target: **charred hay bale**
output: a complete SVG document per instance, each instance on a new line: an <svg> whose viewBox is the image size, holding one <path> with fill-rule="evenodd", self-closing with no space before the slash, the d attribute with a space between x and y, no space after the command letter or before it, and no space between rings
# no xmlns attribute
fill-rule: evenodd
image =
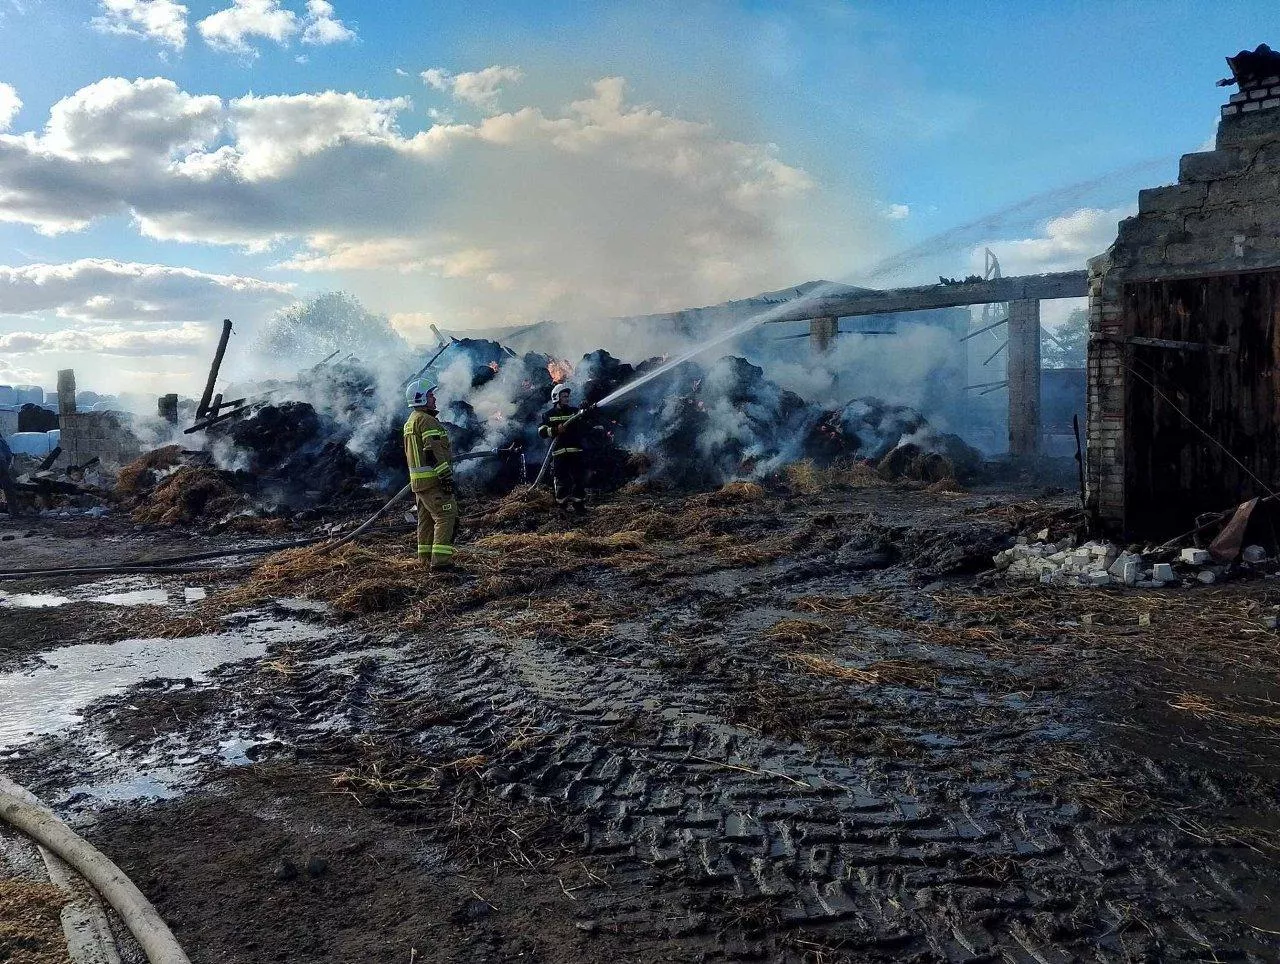
<svg viewBox="0 0 1280 964"><path fill-rule="evenodd" d="M615 390L633 379L636 373L635 366L621 361L602 348L583 356L574 373L574 382L581 384L582 403L594 403L600 401Z"/></svg>
<svg viewBox="0 0 1280 964"><path fill-rule="evenodd" d="M150 451L123 467L118 473L114 492L117 497L128 498L144 494L154 488L162 473L179 465L184 461L183 448L178 445L170 445Z"/></svg>
<svg viewBox="0 0 1280 964"><path fill-rule="evenodd" d="M256 471L276 466L298 449L316 439L321 434L321 419L313 406L306 402L288 401L277 404L264 405L255 412L234 422L227 433L236 446L251 453L253 461L252 468Z"/></svg>
<svg viewBox="0 0 1280 964"><path fill-rule="evenodd" d="M185 466L158 484L145 502L134 511L132 517L136 523L174 525L194 522L203 518L219 518L243 506L242 497L225 480L225 474L206 467Z"/></svg>
<svg viewBox="0 0 1280 964"><path fill-rule="evenodd" d="M933 452L928 452L915 443L905 443L888 452L877 464L877 472L886 480L905 479L930 483L939 481L946 478L954 478L954 468L945 457Z"/></svg>

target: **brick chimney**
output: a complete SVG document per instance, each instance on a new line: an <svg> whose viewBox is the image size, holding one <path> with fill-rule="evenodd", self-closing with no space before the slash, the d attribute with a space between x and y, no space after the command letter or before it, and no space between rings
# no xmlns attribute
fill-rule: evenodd
<svg viewBox="0 0 1280 964"><path fill-rule="evenodd" d="M1280 53L1271 50L1268 45L1262 44L1253 51L1244 51L1226 59L1233 73L1233 77L1219 82L1221 86L1237 84L1240 90L1231 96L1228 104L1222 107L1223 118L1248 114L1280 107Z"/></svg>

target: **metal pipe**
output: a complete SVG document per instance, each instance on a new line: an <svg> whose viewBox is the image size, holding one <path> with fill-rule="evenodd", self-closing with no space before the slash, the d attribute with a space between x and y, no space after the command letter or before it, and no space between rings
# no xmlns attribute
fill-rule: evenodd
<svg viewBox="0 0 1280 964"><path fill-rule="evenodd" d="M1006 349L1009 343L1007 338L988 358L984 360L983 365L984 367L997 357L1002 351Z"/></svg>
<svg viewBox="0 0 1280 964"><path fill-rule="evenodd" d="M959 342L964 342L979 335L992 330L1003 325L1007 324L1008 320L1007 315L1006 317L967 334L959 339Z"/></svg>

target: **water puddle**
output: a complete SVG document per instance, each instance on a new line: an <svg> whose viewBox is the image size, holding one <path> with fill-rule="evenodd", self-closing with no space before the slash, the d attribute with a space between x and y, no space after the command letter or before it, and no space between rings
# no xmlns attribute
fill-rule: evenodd
<svg viewBox="0 0 1280 964"><path fill-rule="evenodd" d="M126 607L151 605L158 606L189 604L203 600L206 594L203 587L184 587L180 590L170 591L144 579L130 578L113 578L94 582L59 593L10 593L0 590L0 608L55 608L79 602L87 602Z"/></svg>
<svg viewBox="0 0 1280 964"><path fill-rule="evenodd" d="M101 697L112 695L145 680L161 678L200 680L213 669L228 662L260 656L266 653L267 644L257 637L226 634L174 639L129 640L113 644L79 644L61 648L45 656L44 665L24 671L0 674L0 749L12 747L32 737L59 732L79 722L83 708Z"/></svg>

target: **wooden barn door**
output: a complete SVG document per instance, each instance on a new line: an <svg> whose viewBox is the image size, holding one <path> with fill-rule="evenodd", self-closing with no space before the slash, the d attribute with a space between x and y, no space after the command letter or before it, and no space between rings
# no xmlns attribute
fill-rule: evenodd
<svg viewBox="0 0 1280 964"><path fill-rule="evenodd" d="M1158 282L1130 283L1124 287L1123 306L1127 335L1125 466L1126 488L1126 528L1135 536L1168 536L1191 528L1198 513L1225 509L1280 484L1280 271L1264 272Z"/></svg>

